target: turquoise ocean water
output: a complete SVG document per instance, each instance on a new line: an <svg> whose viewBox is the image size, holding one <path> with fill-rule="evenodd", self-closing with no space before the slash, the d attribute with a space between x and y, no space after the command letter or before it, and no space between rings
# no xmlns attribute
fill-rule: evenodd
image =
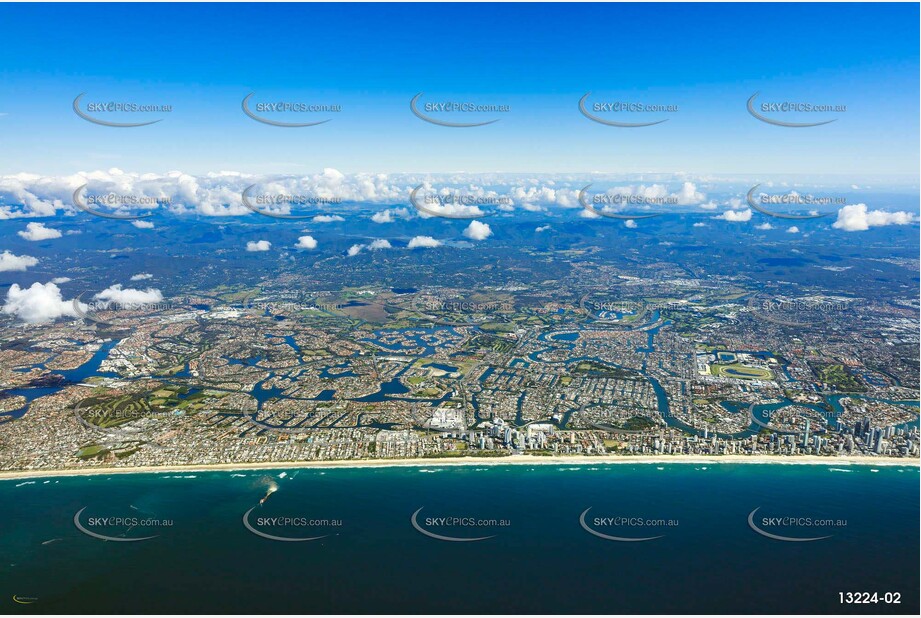
<svg viewBox="0 0 921 618"><path fill-rule="evenodd" d="M9 614L61 612L444 613L607 613L774 612L917 613L919 606L919 469L915 466L677 464L438 466L416 468L286 469L263 471L141 474L0 481L0 607ZM841 605L839 592L878 592L877 604ZM780 540L757 533L748 522L751 511L755 528L789 539L828 537L813 541ZM899 593L901 604L885 603L884 593Z"/></svg>

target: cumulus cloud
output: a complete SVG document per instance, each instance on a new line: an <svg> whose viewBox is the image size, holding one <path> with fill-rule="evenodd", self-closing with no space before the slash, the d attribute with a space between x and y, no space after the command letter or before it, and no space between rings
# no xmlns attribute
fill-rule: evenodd
<svg viewBox="0 0 921 618"><path fill-rule="evenodd" d="M54 282L43 284L37 282L28 288L22 288L17 284L13 284L8 291L5 304L2 309L3 314L11 315L26 323L42 323L52 321L63 316L76 317L73 301L64 300L58 287Z"/></svg>
<svg viewBox="0 0 921 618"><path fill-rule="evenodd" d="M530 211L543 210L542 205L554 205L564 208L573 208L580 207L578 198L579 190L575 188L558 187L553 180L549 180L544 183L545 186L515 187L509 192L509 197L514 201L520 203L523 208Z"/></svg>
<svg viewBox="0 0 921 618"><path fill-rule="evenodd" d="M679 205L692 205L701 203L706 198L705 194L698 192L695 184L687 181L682 184L682 188L677 195Z"/></svg>
<svg viewBox="0 0 921 618"><path fill-rule="evenodd" d="M269 251L271 248L271 242L264 240L260 240L258 241L251 241L247 242L246 247L246 251L251 252L260 252Z"/></svg>
<svg viewBox="0 0 921 618"><path fill-rule="evenodd" d="M800 232L799 228L796 226L790 226L786 231L787 233L791 233L795 234Z"/></svg>
<svg viewBox="0 0 921 618"><path fill-rule="evenodd" d="M625 221L625 226L632 229L637 228L637 225L635 221L631 219L629 219Z"/></svg>
<svg viewBox="0 0 921 618"><path fill-rule="evenodd" d="M307 235L303 236L300 236L296 245L295 246L296 248L312 250L317 248L318 244L317 242L311 235Z"/></svg>
<svg viewBox="0 0 921 618"><path fill-rule="evenodd" d="M38 263L38 259L31 256L20 255L16 255L5 249L0 256L0 272L24 271L29 267L34 266Z"/></svg>
<svg viewBox="0 0 921 618"><path fill-rule="evenodd" d="M312 222L317 223L323 223L340 222L345 220L344 218L338 215L318 215L312 218Z"/></svg>
<svg viewBox="0 0 921 618"><path fill-rule="evenodd" d="M893 212L878 210L869 211L865 203L843 206L838 212L837 220L831 226L846 231L865 231L873 227L910 224L915 219L911 213L903 211Z"/></svg>
<svg viewBox="0 0 921 618"><path fill-rule="evenodd" d="M59 277L52 279L51 283L57 284L61 284L66 283L71 281L71 278L67 277Z"/></svg>
<svg viewBox="0 0 921 618"><path fill-rule="evenodd" d="M367 246L363 244L354 244L348 249L347 254L350 257L356 256Z"/></svg>
<svg viewBox="0 0 921 618"><path fill-rule="evenodd" d="M733 222L746 222L750 220L752 216L752 209L746 209L744 210L728 210L721 214L714 217L716 219L720 219Z"/></svg>
<svg viewBox="0 0 921 618"><path fill-rule="evenodd" d="M471 240L480 241L484 240L492 235L492 230L488 224L473 220L463 232L463 235Z"/></svg>
<svg viewBox="0 0 921 618"><path fill-rule="evenodd" d="M707 225L706 223L700 222L695 222L693 225L693 227L706 227Z"/></svg>
<svg viewBox="0 0 921 618"><path fill-rule="evenodd" d="M411 216L407 208L396 208L394 209L388 209L375 213L371 218L374 223L390 223L394 221L398 218L407 219Z"/></svg>
<svg viewBox="0 0 921 618"><path fill-rule="evenodd" d="M154 277L149 273L138 273L140 274L133 275L130 279L131 281L135 281L148 280Z"/></svg>
<svg viewBox="0 0 921 618"><path fill-rule="evenodd" d="M773 227L770 223L766 222L765 222L754 227L759 230L769 230L773 229Z"/></svg>
<svg viewBox="0 0 921 618"><path fill-rule="evenodd" d="M347 175L329 167L318 174L291 176L266 176L224 171L195 176L179 171L173 171L163 174L129 172L114 168L61 176L45 176L24 173L0 176L0 219L19 217L52 216L60 211L77 212L72 203L73 192L85 184L87 196L109 194L138 196L144 203L120 206L121 213L167 209L177 212L194 212L209 216L251 216L253 212L243 205L241 195L248 186L258 183L260 192L290 195L307 195L320 199L375 203L397 202L405 199L412 187L420 182L420 177L412 175L371 174L363 173Z"/></svg>
<svg viewBox="0 0 921 618"><path fill-rule="evenodd" d="M408 246L409 249L422 248L433 248L441 246L442 242L430 236L424 236L420 235L414 237L409 241Z"/></svg>
<svg viewBox="0 0 921 618"><path fill-rule="evenodd" d="M139 229L151 229L155 228L154 223L148 221L142 220L136 220L132 222L133 226Z"/></svg>
<svg viewBox="0 0 921 618"><path fill-rule="evenodd" d="M377 239L372 242L368 247L372 251L392 248L391 244L388 240L384 239Z"/></svg>
<svg viewBox="0 0 921 618"><path fill-rule="evenodd" d="M607 203L603 206L604 210L614 212L623 210L624 206L623 198L630 197L637 204L646 204L645 208L679 205L684 206L699 205L706 209L712 209L717 206L713 201L705 202L707 196L698 190L695 183L685 180L677 192L670 191L667 185L661 183L617 186L609 189L604 194L610 197L619 197L621 201Z"/></svg>
<svg viewBox="0 0 921 618"><path fill-rule="evenodd" d="M16 232L19 236L29 241L39 241L60 238L63 234L58 230L46 227L42 222L31 222L26 225L26 230Z"/></svg>
<svg viewBox="0 0 921 618"><path fill-rule="evenodd" d="M114 284L93 297L106 303L115 303L119 305L138 305L148 303L157 303L163 300L162 294L159 289L151 288L144 290L129 288L125 288L120 284Z"/></svg>
<svg viewBox="0 0 921 618"><path fill-rule="evenodd" d="M552 226L548 225L543 225L545 226L540 226L536 228L535 229L535 233L539 233L550 230Z"/></svg>
<svg viewBox="0 0 921 618"><path fill-rule="evenodd" d="M483 216L486 214L479 206L473 205L468 205L450 202L441 204L425 204L424 208L428 211L435 213L434 215L427 212L419 212L421 218L427 219L433 216L454 217L470 217Z"/></svg>
<svg viewBox="0 0 921 618"><path fill-rule="evenodd" d="M404 204L413 188L423 185L425 192L447 198L457 193L483 199L481 207L446 200L441 203L426 203L426 207L443 215L481 217L485 211L522 209L540 212L551 207L579 209L578 193L589 179L584 176L561 174L553 176L529 177L521 174L465 173L424 174L410 173L366 173L344 174L330 167L314 174L262 175L223 171L194 175L177 170L161 173L134 172L112 168L57 176L22 173L0 176L0 219L23 217L48 217L62 212L84 216L72 203L73 191L86 184L86 197L110 194L120 196L130 195L139 197L138 204L122 204L115 210L122 214L168 210L174 213L196 213L207 216L253 216L253 212L243 205L241 194L248 187L255 185L254 193L270 195L298 195L336 202L374 205L376 210L391 209L377 219L392 220L401 217L403 209L412 217L417 216L413 209L394 208L393 204ZM701 189L728 179L678 173L655 175L655 182L650 182L647 174L633 175L633 185L616 187L610 190L620 194L668 199L667 204L713 206ZM591 182L624 182L625 175L592 174ZM315 223L338 221L338 215L323 213L314 218ZM278 205L279 215L290 207Z"/></svg>

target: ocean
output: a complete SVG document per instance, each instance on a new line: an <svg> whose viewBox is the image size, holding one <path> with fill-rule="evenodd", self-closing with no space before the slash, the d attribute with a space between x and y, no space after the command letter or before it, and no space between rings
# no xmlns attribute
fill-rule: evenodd
<svg viewBox="0 0 921 618"><path fill-rule="evenodd" d="M919 613L919 470L917 466L730 464L496 465L440 466L435 462L426 467L291 469L44 478L0 481L0 605L5 613L594 613ZM842 603L840 593L877 592L877 603Z"/></svg>

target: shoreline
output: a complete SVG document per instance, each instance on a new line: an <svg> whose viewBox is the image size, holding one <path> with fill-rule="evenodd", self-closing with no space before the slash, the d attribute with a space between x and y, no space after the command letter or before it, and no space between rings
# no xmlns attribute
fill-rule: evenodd
<svg viewBox="0 0 921 618"><path fill-rule="evenodd" d="M194 464L181 466L109 467L44 470L0 471L0 481L42 478L136 474L170 474L196 472L235 472L255 470L320 469L348 469L405 467L484 466L524 465L544 465L563 466L567 465L680 464L732 464L767 465L896 466L921 467L921 460L912 458L892 458L796 456L756 456L734 455L704 456L550 456L513 455L501 457L464 457L453 459L431 458L366 460L294 461L212 464Z"/></svg>

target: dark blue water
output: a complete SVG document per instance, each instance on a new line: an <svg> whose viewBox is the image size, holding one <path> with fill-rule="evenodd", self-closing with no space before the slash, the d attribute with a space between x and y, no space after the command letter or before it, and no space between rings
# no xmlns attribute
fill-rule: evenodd
<svg viewBox="0 0 921 618"><path fill-rule="evenodd" d="M119 340L109 340L101 344L99 348L87 362L74 369L66 370L54 370L53 374L60 377L60 381L51 386L30 386L4 390L5 395L12 397L23 396L26 401L26 405L19 409L7 413L14 418L19 418L27 412L31 402L38 398L53 394L61 390L65 384L82 382L91 376L112 377L117 377L116 373L99 371L101 364L107 357L109 353L117 344Z"/></svg>
<svg viewBox="0 0 921 618"><path fill-rule="evenodd" d="M355 377L359 376L355 372L347 368L351 367L351 363L347 361L332 366L323 368L319 375L320 378L331 379L339 379L347 377ZM335 369L336 371L331 371Z"/></svg>
<svg viewBox="0 0 921 618"><path fill-rule="evenodd" d="M303 470L231 473L154 474L0 482L0 607L20 612L439 613L690 613L881 612L918 613L919 478L918 467L822 466L710 464L439 467L437 462L426 468ZM780 542L758 535L747 526L748 513L760 507L760 515L809 516L847 520L829 539L804 543ZM85 506L84 518L132 514L170 520L174 525L156 530L157 538L139 542L111 542L89 537L76 529L72 517ZM579 515L590 506L594 515L655 518L677 521L677 526L654 530L663 537L649 542L613 542L591 535L579 525ZM278 542L259 537L244 528L241 516L254 506L253 517L301 516L342 522L340 527L315 528L328 537L311 542ZM410 516L422 507L421 517L457 516L508 521L509 526L481 528L495 537L479 542L444 542L423 535L411 526ZM902 605L839 606L839 591L901 592ZM428 528L464 538L480 534L481 527ZM256 505L272 482L279 488L261 508ZM111 532L131 536L148 532L115 525ZM12 595L38 598L31 606L14 605ZM304 530L291 527L285 534L304 536Z"/></svg>
<svg viewBox="0 0 921 618"><path fill-rule="evenodd" d="M569 342L576 341L581 335L577 332L567 332L565 333L558 333L551 336L550 335L550 339L554 341L564 341Z"/></svg>

